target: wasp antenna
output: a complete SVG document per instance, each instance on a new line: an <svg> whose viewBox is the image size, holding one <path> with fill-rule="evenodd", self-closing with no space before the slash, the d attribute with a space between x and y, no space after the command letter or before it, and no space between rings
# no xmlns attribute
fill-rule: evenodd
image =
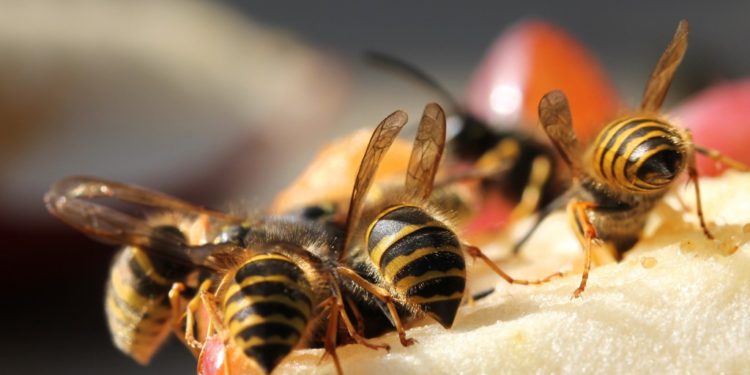
<svg viewBox="0 0 750 375"><path fill-rule="evenodd" d="M386 53L377 51L364 51L364 57L366 62L371 65L385 70L389 70L397 74L405 75L408 78L417 82L441 96L447 101L451 108L451 112L459 114L463 114L463 107L447 89L431 76L415 65L402 59Z"/></svg>

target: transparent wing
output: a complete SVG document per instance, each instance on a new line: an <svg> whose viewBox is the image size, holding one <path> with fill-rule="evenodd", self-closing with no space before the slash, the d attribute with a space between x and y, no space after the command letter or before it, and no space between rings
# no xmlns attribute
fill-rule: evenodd
<svg viewBox="0 0 750 375"><path fill-rule="evenodd" d="M405 188L408 195L413 198L424 200L429 197L433 189L435 177L445 145L446 129L446 118L443 110L437 103L429 103L425 108L412 149L406 177Z"/></svg>
<svg viewBox="0 0 750 375"><path fill-rule="evenodd" d="M408 122L408 117L406 113L402 111L396 111L384 119L376 128L370 140L360 165L356 178L350 202L347 218L347 227L345 246L349 245L354 227L360 218L364 201L367 193L372 184L375 173L386 152L397 137L401 129Z"/></svg>
<svg viewBox="0 0 750 375"><path fill-rule="evenodd" d="M204 217L216 223L235 223L241 220L225 214L200 207L170 196L135 186L89 177L70 177L59 181L52 186L44 198L47 209L55 216L67 224L96 240L111 244L138 246L157 254L185 263L203 265L206 258L214 249L212 245L200 246L190 246L181 232L157 227L148 222L147 218L126 212L92 200L99 198L111 199L117 204L125 203L153 209L162 212L178 212L194 218Z"/></svg>
<svg viewBox="0 0 750 375"><path fill-rule="evenodd" d="M564 93L560 91L553 91L546 94L541 100L539 106L539 119L541 125L563 159L571 168L574 173L579 173L581 170L581 154L580 147L572 126L572 120L569 105L566 97Z"/></svg>
<svg viewBox="0 0 750 375"><path fill-rule="evenodd" d="M646 85L641 105L642 110L648 112L654 112L659 111L664 101L676 70L680 64L683 58L687 48L688 29L689 29L687 20L681 20L671 41L659 60Z"/></svg>

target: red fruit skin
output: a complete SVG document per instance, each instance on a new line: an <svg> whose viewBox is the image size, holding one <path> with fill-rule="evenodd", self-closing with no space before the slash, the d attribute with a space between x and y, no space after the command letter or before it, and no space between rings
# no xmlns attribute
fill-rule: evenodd
<svg viewBox="0 0 750 375"><path fill-rule="evenodd" d="M498 194L487 193L483 196L481 207L478 212L474 215L473 219L462 228L462 234L470 238L473 236L481 236L482 234L495 233L501 230L505 226L516 203L512 202Z"/></svg>
<svg viewBox="0 0 750 375"><path fill-rule="evenodd" d="M250 359L235 345L225 343L220 335L214 335L206 339L202 350L198 359L197 373L200 375L222 375L229 374L233 375L256 374L261 374L265 372L254 362Z"/></svg>
<svg viewBox="0 0 750 375"><path fill-rule="evenodd" d="M695 144L701 146L715 149L732 158L746 164L750 164L750 77L741 80L719 84L700 92L680 105L670 112L670 117L675 119L677 123L691 130ZM728 167L717 163L708 158L698 155L697 160L699 174L713 176L721 174Z"/></svg>
<svg viewBox="0 0 750 375"><path fill-rule="evenodd" d="M466 98L468 111L489 124L512 128L522 126L536 133L541 132L537 124L539 102L542 96L552 90L559 89L565 92L569 99L576 134L584 142L593 138L605 123L619 111L620 101L613 85L598 61L575 39L560 28L542 21L532 20L519 23L502 33L489 49L475 73L467 90Z"/></svg>
<svg viewBox="0 0 750 375"><path fill-rule="evenodd" d="M225 345L221 338L217 335L214 335L207 339L201 352L198 362L198 366L197 373L200 375L216 375L224 373L225 349Z"/></svg>

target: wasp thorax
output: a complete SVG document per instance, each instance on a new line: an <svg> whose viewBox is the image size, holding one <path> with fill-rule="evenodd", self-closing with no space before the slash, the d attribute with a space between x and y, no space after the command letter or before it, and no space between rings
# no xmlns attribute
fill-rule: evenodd
<svg viewBox="0 0 750 375"><path fill-rule="evenodd" d="M686 142L674 126L659 118L644 116L642 117L628 117L615 121L607 126L601 133L594 144L593 167L595 175L615 188L642 193L662 191L685 169L687 154Z"/></svg>

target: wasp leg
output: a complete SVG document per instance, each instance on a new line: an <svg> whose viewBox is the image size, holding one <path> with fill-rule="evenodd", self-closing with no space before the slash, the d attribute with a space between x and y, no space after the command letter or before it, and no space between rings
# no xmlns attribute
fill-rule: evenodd
<svg viewBox="0 0 750 375"><path fill-rule="evenodd" d="M386 344L375 344L360 335L354 327L344 307L344 301L340 290L337 284L335 282L332 284L335 291L336 302L340 315L349 334L356 342L374 350L381 349L388 351L390 350L390 346Z"/></svg>
<svg viewBox="0 0 750 375"><path fill-rule="evenodd" d="M181 299L182 295L186 288L184 284L180 282L174 282L168 293L168 298L170 303L172 320L171 323L173 332L175 332L175 336L192 352L194 356L198 357L199 353L197 349L192 345L188 344L187 338L187 324L183 329L182 324L186 314L182 313L183 308Z"/></svg>
<svg viewBox="0 0 750 375"><path fill-rule="evenodd" d="M498 266L477 247L465 244L463 246L467 253L474 259L479 258L493 270L497 274L507 282L511 284L532 285L537 285L545 283L555 278L564 276L563 272L556 272L542 279L532 280L516 279L512 277L505 272Z"/></svg>
<svg viewBox="0 0 750 375"><path fill-rule="evenodd" d="M509 222L512 224L519 220L529 216L535 212L539 206L544 186L546 185L551 175L551 162L547 157L539 156L533 160L528 182L522 193L520 202L516 206L511 213Z"/></svg>
<svg viewBox="0 0 750 375"><path fill-rule="evenodd" d="M469 306L474 306L474 305L476 301L473 295L468 293L465 296L465 304Z"/></svg>
<svg viewBox="0 0 750 375"><path fill-rule="evenodd" d="M406 333L395 306L393 296L385 289L375 285L369 282L350 269L345 267L337 267L336 271L352 280L384 303L385 303L389 310L398 333L400 341L403 346L409 346L418 342L414 339L406 337Z"/></svg>
<svg viewBox="0 0 750 375"><path fill-rule="evenodd" d="M537 215L531 228L525 233L523 237L516 242L513 247L513 254L519 253L522 246L526 243L541 224L551 213L565 206L575 192L574 188L564 194L556 198L540 210Z"/></svg>
<svg viewBox="0 0 750 375"><path fill-rule="evenodd" d="M584 247L585 257L581 281L579 286L574 292L574 298L580 297L581 293L585 290L591 268L592 258L592 244L594 240L598 239L596 231L588 216L587 210L598 207L594 202L582 202L573 200L569 203L568 210L578 230L577 232L579 239Z"/></svg>
<svg viewBox="0 0 750 375"><path fill-rule="evenodd" d="M690 158L688 164L688 172L689 178L693 183L695 191L696 199L696 212L698 216L700 224L705 236L709 239L714 239L714 236L710 232L705 221L702 206L702 202L700 194L700 188L697 169L696 166L695 154L693 153Z"/></svg>
<svg viewBox="0 0 750 375"><path fill-rule="evenodd" d="M712 239L714 238L707 228L703 214L700 196L700 190L695 158L695 154L693 154L690 159L688 169L690 180L692 180L695 188L696 200L696 208L703 231L707 238ZM742 171L750 171L750 167L721 153L717 150L698 146L694 146L696 152L706 156L715 161L726 165L731 168Z"/></svg>
<svg viewBox="0 0 750 375"><path fill-rule="evenodd" d="M704 155L717 162L724 164L729 167L737 170L744 171L750 171L750 166L738 161L731 158L723 154L719 151L714 149L697 146L694 146L696 152L700 153Z"/></svg>
<svg viewBox="0 0 750 375"><path fill-rule="evenodd" d="M209 278L203 282L200 287L198 292L198 296L204 309L207 311L209 318L209 324L206 336L207 338L212 331L221 333L226 332L220 313L216 310L216 299L215 294L209 291L209 288L214 284ZM220 286L223 285L229 274L221 280Z"/></svg>
<svg viewBox="0 0 750 375"><path fill-rule="evenodd" d="M328 355L330 355L334 363L338 375L344 375L341 366L340 361L336 352L336 347L338 328L339 305L338 305L336 296L332 296L323 301L320 305L329 310L329 316L327 324L326 331L324 338L324 345L325 351L320 361L322 362Z"/></svg>
<svg viewBox="0 0 750 375"><path fill-rule="evenodd" d="M482 299L488 296L494 292L496 290L493 288L489 288L473 294L474 295L470 295L470 296L473 301L477 301Z"/></svg>
<svg viewBox="0 0 750 375"><path fill-rule="evenodd" d="M365 328L364 323L364 319L359 309L354 302L349 296L344 296L346 302L351 309L355 319L357 323L356 330L361 336L364 336L364 332Z"/></svg>
<svg viewBox="0 0 750 375"><path fill-rule="evenodd" d="M225 365L223 366L224 368L224 372L223 370L224 375L232 375L231 370L230 360L229 353L226 347L225 347L223 355L224 359L223 360Z"/></svg>
<svg viewBox="0 0 750 375"><path fill-rule="evenodd" d="M203 348L203 344L196 339L194 330L195 322L195 312L199 308L201 301L197 294L188 303L185 313L185 330L184 335L185 341L189 348L194 351L200 352Z"/></svg>
<svg viewBox="0 0 750 375"><path fill-rule="evenodd" d="M195 317L195 313L201 306L205 309L209 316L209 323L205 337L210 336L211 332L216 332L223 333L225 330L215 306L215 298L213 293L209 291L213 284L212 280L208 279L201 283L197 294L189 302L185 314L186 325L185 330L185 340L188 346L199 351L203 349L203 344L196 340L194 331Z"/></svg>
<svg viewBox="0 0 750 375"><path fill-rule="evenodd" d="M213 285L213 281L208 279L201 283L197 295L190 301L187 313L193 319L192 317L197 309L202 306L208 314L209 320L205 336L207 339L213 331L223 336L227 331L224 326L220 315L216 308L216 296L227 283L230 278L231 274L226 274L220 282L215 293L209 290ZM226 346L227 338L220 336L225 345L223 353L224 375L231 375L231 366L228 349Z"/></svg>

